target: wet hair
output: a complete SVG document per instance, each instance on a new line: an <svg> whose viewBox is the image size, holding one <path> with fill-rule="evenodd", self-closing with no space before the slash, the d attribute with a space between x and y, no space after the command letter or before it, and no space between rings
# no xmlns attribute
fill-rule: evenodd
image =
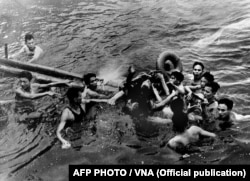
<svg viewBox="0 0 250 181"><path fill-rule="evenodd" d="M75 98L78 97L78 93L83 91L81 90L83 89L76 87L70 87L67 92L66 95L69 100L70 101L71 101Z"/></svg>
<svg viewBox="0 0 250 181"><path fill-rule="evenodd" d="M184 80L184 76L181 72L175 71L173 71L170 76L174 76L176 79L177 80L181 82Z"/></svg>
<svg viewBox="0 0 250 181"><path fill-rule="evenodd" d="M25 35L25 42L27 42L29 40L34 39L34 36L32 34L28 33L26 34Z"/></svg>
<svg viewBox="0 0 250 181"><path fill-rule="evenodd" d="M170 107L174 113L177 112L182 112L184 108L184 101L180 98L176 98L178 99L174 99L170 104Z"/></svg>
<svg viewBox="0 0 250 181"><path fill-rule="evenodd" d="M205 67L204 66L202 62L200 62L196 61L195 63L194 61L193 68L197 65L200 65L202 68L203 71Z"/></svg>
<svg viewBox="0 0 250 181"><path fill-rule="evenodd" d="M184 106L184 101L180 98L176 98L178 99L175 99L171 102L170 107L174 114L172 118L173 126L173 130L180 133L184 132L186 128L188 125L188 119L187 114L183 112Z"/></svg>
<svg viewBox="0 0 250 181"><path fill-rule="evenodd" d="M220 89L220 85L216 82L210 82L212 83L208 83L204 86L211 87L212 88L212 92L215 93Z"/></svg>
<svg viewBox="0 0 250 181"><path fill-rule="evenodd" d="M83 79L86 85L89 85L90 83L90 78L92 77L96 77L96 74L92 73L88 73L88 74L83 75Z"/></svg>
<svg viewBox="0 0 250 181"><path fill-rule="evenodd" d="M19 74L19 78L26 78L30 81L31 81L33 77L31 73L28 71L23 71Z"/></svg>
<svg viewBox="0 0 250 181"><path fill-rule="evenodd" d="M214 77L210 72L206 72L201 76L204 77L208 82L212 83L210 82L214 82Z"/></svg>
<svg viewBox="0 0 250 181"><path fill-rule="evenodd" d="M233 101L227 98L221 98L218 102L218 104L225 104L227 106L228 110L232 110L234 102L233 104Z"/></svg>

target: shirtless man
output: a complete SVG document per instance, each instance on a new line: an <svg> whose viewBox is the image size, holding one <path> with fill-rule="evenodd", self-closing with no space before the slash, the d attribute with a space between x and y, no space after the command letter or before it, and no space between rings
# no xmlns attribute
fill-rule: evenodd
<svg viewBox="0 0 250 181"><path fill-rule="evenodd" d="M197 126L191 126L190 128L172 138L168 141L168 146L171 148L176 150L177 149L181 147L184 147L190 144L190 143L194 143L198 141L199 141L199 137L200 135L215 138L216 136L215 134L204 130L201 128Z"/></svg>
<svg viewBox="0 0 250 181"><path fill-rule="evenodd" d="M217 115L216 119L217 129L221 130L225 130L225 129L230 127L234 124L236 124L243 121L250 121L250 115L242 115L235 113L237 112L232 111L233 107L233 101L227 98L221 98L218 102Z"/></svg>
<svg viewBox="0 0 250 181"><path fill-rule="evenodd" d="M22 71L19 76L19 79L17 84L15 88L14 87L15 97L15 111L21 114L20 118L20 122L28 118L30 119L35 118L37 118L41 116L35 109L32 100L46 96L52 96L56 95L55 93L51 91L47 91L39 92L38 93L39 89L48 88L59 85L67 85L67 81L56 82L47 84L43 84L33 83L31 82L33 77L31 73L27 71Z"/></svg>
<svg viewBox="0 0 250 181"><path fill-rule="evenodd" d="M199 136L201 135L206 136L213 137L217 136L215 134L204 130L201 128L197 126L191 126L190 128L186 129L188 125L188 120L187 113L186 115L183 111L184 107L184 103L182 99L178 98L174 100L173 100L171 104L170 103L171 109L172 109L174 114L172 119L173 123L173 128L177 133L177 135L169 140L168 142L168 146L173 149L177 150L180 148L186 147L188 144L193 143L199 141Z"/></svg>
<svg viewBox="0 0 250 181"><path fill-rule="evenodd" d="M65 139L62 134L63 129L66 133L67 135L67 129L72 128L75 124L80 123L83 121L85 115L85 111L83 107L81 106L82 96L82 91L80 88L72 87L68 89L67 93L67 97L69 101L69 105L62 111L61 119L57 129L56 134L58 138L62 143L62 149L67 149L71 147L71 146L70 142Z"/></svg>
<svg viewBox="0 0 250 181"><path fill-rule="evenodd" d="M24 53L30 57L30 60L28 62L30 63L36 60L42 55L43 51L39 46L35 45L34 38L32 34L27 33L25 36L25 44L18 53L17 53L10 57L11 58L15 58L19 56L20 54Z"/></svg>
<svg viewBox="0 0 250 181"><path fill-rule="evenodd" d="M58 82L46 84L31 83L31 81L33 77L31 73L27 71L22 71L19 76L19 81L15 89L16 96L16 100L29 99L34 99L42 97L47 95L51 96L55 95L55 93L50 91L39 93L36 91L40 88L45 88L54 86L65 83L66 82Z"/></svg>

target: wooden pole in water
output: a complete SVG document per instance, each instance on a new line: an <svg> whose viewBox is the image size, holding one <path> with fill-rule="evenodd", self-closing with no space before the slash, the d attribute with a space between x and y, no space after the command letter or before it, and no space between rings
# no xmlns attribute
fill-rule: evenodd
<svg viewBox="0 0 250 181"><path fill-rule="evenodd" d="M82 76L78 74L54 68L41 65L37 64L34 64L26 62L21 62L13 60L10 61L5 59L0 59L0 65L4 65L10 67L16 68L33 72L38 72L36 73L47 75L52 77L56 77L62 79L78 79L82 80Z"/></svg>
<svg viewBox="0 0 250 181"><path fill-rule="evenodd" d="M8 44L6 42L4 46L5 48L5 58L8 59Z"/></svg>

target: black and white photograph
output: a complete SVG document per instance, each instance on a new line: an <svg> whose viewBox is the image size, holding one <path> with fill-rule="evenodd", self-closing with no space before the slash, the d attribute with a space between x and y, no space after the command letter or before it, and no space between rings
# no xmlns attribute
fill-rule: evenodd
<svg viewBox="0 0 250 181"><path fill-rule="evenodd" d="M198 178L209 177L219 179L227 179L232 176L236 180L250 178L250 80L250 0L110 0L0 0L0 181L68 181L76 179L91 179L88 175L106 178L135 176L144 179L148 176L157 178L170 179L178 176ZM94 168L106 168L111 168L100 170Z"/></svg>

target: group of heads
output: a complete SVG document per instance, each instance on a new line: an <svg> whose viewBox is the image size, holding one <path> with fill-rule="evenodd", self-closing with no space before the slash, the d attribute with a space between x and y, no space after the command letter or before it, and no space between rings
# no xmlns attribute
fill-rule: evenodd
<svg viewBox="0 0 250 181"><path fill-rule="evenodd" d="M208 99L212 98L217 92L220 88L220 85L216 82L214 81L214 77L211 73L207 72L204 73L204 65L200 62L195 62L193 65L193 71L194 79L200 79L200 83L201 87L203 90L204 97ZM227 98L220 98L218 102L218 114L219 118L223 118L222 119L229 116L231 109L232 111L233 105L233 101Z"/></svg>
<svg viewBox="0 0 250 181"><path fill-rule="evenodd" d="M214 76L209 72L204 72L204 68L205 68L202 62L194 62L193 67L193 71L194 81L195 81L199 80L201 89L202 89L202 93L203 93L205 98L209 99L213 97L217 92L220 88L220 85L216 82L214 80Z"/></svg>

